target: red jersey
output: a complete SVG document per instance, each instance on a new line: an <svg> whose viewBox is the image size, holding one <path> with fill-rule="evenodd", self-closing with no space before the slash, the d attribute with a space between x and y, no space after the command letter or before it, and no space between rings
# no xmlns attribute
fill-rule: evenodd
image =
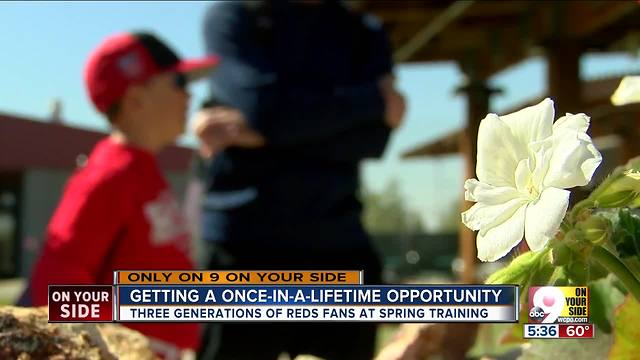
<svg viewBox="0 0 640 360"><path fill-rule="evenodd" d="M67 183L63 196L47 228L45 247L32 275L32 301L35 306L47 305L47 284L113 284L113 270L145 270L164 269L173 270L194 269L189 256L189 234L179 207L159 169L154 155L144 150L119 143L111 139L104 139L98 143L92 152L85 167L77 171ZM150 337L162 340L182 348L196 349L199 342L199 324L182 324L128 323L124 325L135 329Z"/></svg>

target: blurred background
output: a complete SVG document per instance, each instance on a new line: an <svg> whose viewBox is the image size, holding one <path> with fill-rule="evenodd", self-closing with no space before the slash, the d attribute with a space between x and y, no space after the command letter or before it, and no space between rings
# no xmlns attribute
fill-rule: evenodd
<svg viewBox="0 0 640 360"><path fill-rule="evenodd" d="M394 134L382 158L365 161L361 166L365 224L384 259L387 282L473 280L482 276L483 269L475 264L473 233L460 233L460 209L469 204L463 204L463 179L474 176L476 126L488 111L506 114L550 96L555 100L557 113L584 112L592 117L592 134L606 159L599 176L640 151L639 131L640 109L632 105L614 108L608 99L624 75L640 73L640 5L635 1L435 1L347 1L348 6L376 15L386 27L394 49L398 86L407 98L408 111L403 124ZM107 35L124 30L150 30L163 38L184 57L203 55L202 21L208 2L1 2L0 7L0 161L0 303L11 303L21 290L41 247L44 230L70 174L83 163L95 142L106 134L107 124L91 107L83 89L82 70L89 52ZM161 153L160 162L177 194L183 195L195 139L185 134L178 144ZM207 91L205 82L191 86L193 111L203 101Z"/></svg>

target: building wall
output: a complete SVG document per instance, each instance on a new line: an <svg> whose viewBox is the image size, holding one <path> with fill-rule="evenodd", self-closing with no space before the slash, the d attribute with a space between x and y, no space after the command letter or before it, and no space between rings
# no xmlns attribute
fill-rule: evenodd
<svg viewBox="0 0 640 360"><path fill-rule="evenodd" d="M44 231L49 220L61 196L63 187L67 180L69 175L69 171L44 169L30 169L24 172L23 181L20 221L22 231L19 235L19 239L21 251L20 269L19 274L22 276L28 276L42 246Z"/></svg>
<svg viewBox="0 0 640 360"><path fill-rule="evenodd" d="M16 172L4 172L0 171L0 278L13 277L17 271L19 257L17 257L17 243L16 239L20 231L18 220L20 191L22 182L21 174Z"/></svg>

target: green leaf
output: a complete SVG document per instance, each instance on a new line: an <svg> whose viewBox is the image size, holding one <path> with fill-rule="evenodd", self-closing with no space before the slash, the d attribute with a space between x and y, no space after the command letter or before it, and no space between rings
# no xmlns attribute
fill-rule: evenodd
<svg viewBox="0 0 640 360"><path fill-rule="evenodd" d="M567 286L568 284L568 276L563 265L558 267L556 267L550 279L549 278L549 285L560 286Z"/></svg>
<svg viewBox="0 0 640 360"><path fill-rule="evenodd" d="M618 290L613 282L613 276L605 278L589 283L590 313L590 318L600 331L607 333L611 333L612 328L611 323L613 319L613 313L616 307L620 305L624 301L625 295Z"/></svg>
<svg viewBox="0 0 640 360"><path fill-rule="evenodd" d="M570 284L576 286L585 285L587 282L589 271L588 267L586 262L577 259L570 262L570 263L565 266L565 271L569 278Z"/></svg>
<svg viewBox="0 0 640 360"><path fill-rule="evenodd" d="M548 285L550 279L555 271L555 267L549 262L542 262L542 261L538 263L538 267L531 272L529 284L531 286L543 286Z"/></svg>
<svg viewBox="0 0 640 360"><path fill-rule="evenodd" d="M622 259L623 262L628 269L638 277L638 274L640 274L640 258L638 257L630 257L628 258Z"/></svg>
<svg viewBox="0 0 640 360"><path fill-rule="evenodd" d="M606 268L597 262L592 260L589 260L588 265L589 263L589 273L588 282L593 281L604 278L605 277L610 273Z"/></svg>
<svg viewBox="0 0 640 360"><path fill-rule="evenodd" d="M631 296L627 296L623 304L616 309L615 316L615 325L614 340L609 357L611 359L637 359L640 352L640 328L638 325L640 322L640 303Z"/></svg>
<svg viewBox="0 0 640 360"><path fill-rule="evenodd" d="M618 222L613 235L612 239L618 253L621 258L636 256L640 255L640 218L632 214L630 210L625 208L626 209L620 209L618 213Z"/></svg>

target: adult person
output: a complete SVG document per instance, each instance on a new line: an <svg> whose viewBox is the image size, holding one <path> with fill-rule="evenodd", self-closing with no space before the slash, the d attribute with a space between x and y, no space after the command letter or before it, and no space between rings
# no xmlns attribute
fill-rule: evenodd
<svg viewBox="0 0 640 360"><path fill-rule="evenodd" d="M197 116L195 126L203 140L202 155L210 156L205 178L206 197L204 201L202 237L212 246L209 269L364 269L366 284L381 283L380 261L361 223L361 204L357 198L359 162L364 158L381 156L391 130L400 124L404 111L404 99L395 89L389 44L380 23L371 17L352 12L337 1L266 2L227 2L214 4L205 17L204 35L208 52L220 54L224 59L215 75L210 78L211 100ZM207 325L200 359L275 359L283 350L294 357L298 354L312 354L327 359L372 359L376 328L374 324L334 324L262 323L258 324L212 323ZM209 131L219 132L219 138L203 136Z"/></svg>

